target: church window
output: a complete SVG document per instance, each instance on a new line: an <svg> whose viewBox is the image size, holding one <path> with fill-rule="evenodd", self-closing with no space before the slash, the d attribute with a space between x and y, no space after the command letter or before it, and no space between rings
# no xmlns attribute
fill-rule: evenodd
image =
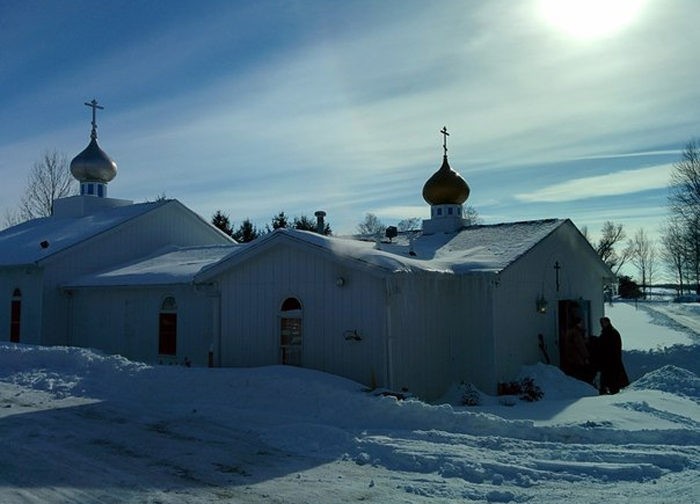
<svg viewBox="0 0 700 504"><path fill-rule="evenodd" d="M97 186L97 193L98 197L104 197L104 186L100 184L100 185Z"/></svg>
<svg viewBox="0 0 700 504"><path fill-rule="evenodd" d="M11 303L10 332L10 341L16 343L20 341L21 317L21 291L17 287L13 292Z"/></svg>
<svg viewBox="0 0 700 504"><path fill-rule="evenodd" d="M94 194L94 184L88 184L88 194L90 195Z"/></svg>
<svg viewBox="0 0 700 504"><path fill-rule="evenodd" d="M159 317L159 336L158 353L161 355L176 355L177 331L177 305L174 297L168 295L164 300L161 306Z"/></svg>
<svg viewBox="0 0 700 504"><path fill-rule="evenodd" d="M294 298L288 298L283 301L281 308L280 323L280 364L301 366L302 332L302 306L298 299Z"/></svg>
<svg viewBox="0 0 700 504"><path fill-rule="evenodd" d="M449 207L451 208L448 208L448 213L449 215L453 215L453 208Z"/></svg>
<svg viewBox="0 0 700 504"><path fill-rule="evenodd" d="M437 215L440 216L442 215L442 208L438 208L437 211Z"/></svg>

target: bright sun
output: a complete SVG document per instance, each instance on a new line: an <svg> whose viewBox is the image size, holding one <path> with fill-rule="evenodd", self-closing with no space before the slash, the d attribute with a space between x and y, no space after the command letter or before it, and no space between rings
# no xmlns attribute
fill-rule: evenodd
<svg viewBox="0 0 700 504"><path fill-rule="evenodd" d="M538 4L539 10L544 19L556 29L572 37L580 39L594 39L614 35L633 22L648 0L539 0Z"/></svg>

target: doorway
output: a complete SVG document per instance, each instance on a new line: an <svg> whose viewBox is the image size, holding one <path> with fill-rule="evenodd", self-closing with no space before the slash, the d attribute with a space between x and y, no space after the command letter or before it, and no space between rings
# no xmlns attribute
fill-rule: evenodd
<svg viewBox="0 0 700 504"><path fill-rule="evenodd" d="M280 363L285 365L302 366L302 307L300 301L292 297L284 300L280 310Z"/></svg>

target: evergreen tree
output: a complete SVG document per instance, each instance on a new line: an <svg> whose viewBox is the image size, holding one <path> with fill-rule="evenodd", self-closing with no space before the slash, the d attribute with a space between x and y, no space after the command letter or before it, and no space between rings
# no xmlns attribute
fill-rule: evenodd
<svg viewBox="0 0 700 504"><path fill-rule="evenodd" d="M293 225L294 229L309 231L313 232L317 232L317 224L316 220L310 218L305 215L301 215L300 217L294 217L293 221ZM328 236L332 234L332 231L329 224L325 222L323 232L322 234Z"/></svg>
<svg viewBox="0 0 700 504"><path fill-rule="evenodd" d="M217 210L213 216L212 215L211 224L229 236L233 236L233 232L230 221L229 217L220 210Z"/></svg>
<svg viewBox="0 0 700 504"><path fill-rule="evenodd" d="M252 223L247 217L241 224L237 230L233 233L233 237L237 242L242 243L247 243L252 241L257 238L260 234L256 227Z"/></svg>
<svg viewBox="0 0 700 504"><path fill-rule="evenodd" d="M283 228L287 228L289 225L289 220L284 211L280 211L279 213L272 218L271 225L273 230Z"/></svg>
<svg viewBox="0 0 700 504"><path fill-rule="evenodd" d="M643 295L639 286L631 277L622 274L619 278L618 292L621 298L628 299L636 299L642 297Z"/></svg>

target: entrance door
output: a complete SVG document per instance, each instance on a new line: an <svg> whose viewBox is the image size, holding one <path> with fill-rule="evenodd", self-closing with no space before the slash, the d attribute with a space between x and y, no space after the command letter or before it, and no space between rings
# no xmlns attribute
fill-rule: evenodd
<svg viewBox="0 0 700 504"><path fill-rule="evenodd" d="M280 363L286 365L302 366L302 313L301 304L297 298L287 298L282 304L280 322Z"/></svg>
<svg viewBox="0 0 700 504"><path fill-rule="evenodd" d="M558 304L558 320L560 367L566 368L565 356L566 354L566 334L568 330L574 326L577 319L583 320L586 335L590 334L590 300L577 299L579 300L560 300Z"/></svg>

